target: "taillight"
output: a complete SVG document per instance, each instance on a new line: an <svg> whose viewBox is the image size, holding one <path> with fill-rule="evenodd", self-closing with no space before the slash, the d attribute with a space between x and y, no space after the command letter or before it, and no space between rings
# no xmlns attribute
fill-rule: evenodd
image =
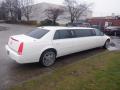
<svg viewBox="0 0 120 90"><path fill-rule="evenodd" d="M18 54L21 55L22 55L24 43L22 43L24 42L20 43L20 45L18 49Z"/></svg>

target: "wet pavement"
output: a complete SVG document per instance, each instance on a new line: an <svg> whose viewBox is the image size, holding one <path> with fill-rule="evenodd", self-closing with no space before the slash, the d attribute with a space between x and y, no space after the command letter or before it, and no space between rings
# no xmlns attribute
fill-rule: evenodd
<svg viewBox="0 0 120 90"><path fill-rule="evenodd" d="M28 32L34 28L32 27L26 26L14 25L4 24L0 24L0 90L4 90L7 86L8 87L9 84L11 84L11 81L16 81L16 79L13 79L16 77L21 74L18 74L22 72L18 71L20 70L16 68L15 70L15 67L17 67L17 64L7 56L5 49L5 44L7 44L9 36L17 34L20 34ZM19 77L23 77L22 75Z"/></svg>
<svg viewBox="0 0 120 90"><path fill-rule="evenodd" d="M22 64L17 64L15 61L10 59L7 55L5 49L5 43L6 45L9 37L9 36L19 34L25 33L30 31L35 27L26 26L16 25L4 24L0 24L0 28L2 25L2 30L0 32L0 90L5 90L10 86L18 84L25 81L26 80L30 80L28 79L34 78L45 73L51 73L55 70L57 69L55 68L59 68L61 67L78 61L79 60L83 60L81 59L87 58L91 56L105 51L105 49L99 48L86 51L74 54L73 54L59 58L57 59L55 64L53 66L46 68L41 66L37 63L31 64L26 64L20 65ZM120 41L116 39L115 38L115 42L119 43ZM4 29L5 27L5 31Z"/></svg>
<svg viewBox="0 0 120 90"><path fill-rule="evenodd" d="M110 51L116 51L120 50L120 37L111 36L111 43L108 49Z"/></svg>

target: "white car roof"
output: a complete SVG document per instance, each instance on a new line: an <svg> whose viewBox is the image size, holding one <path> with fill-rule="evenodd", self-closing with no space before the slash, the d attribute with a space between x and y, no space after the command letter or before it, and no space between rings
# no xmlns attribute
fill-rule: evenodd
<svg viewBox="0 0 120 90"><path fill-rule="evenodd" d="M59 30L72 29L92 29L94 28L82 27L69 27L57 26L45 26L43 27L37 27L40 28L50 30Z"/></svg>

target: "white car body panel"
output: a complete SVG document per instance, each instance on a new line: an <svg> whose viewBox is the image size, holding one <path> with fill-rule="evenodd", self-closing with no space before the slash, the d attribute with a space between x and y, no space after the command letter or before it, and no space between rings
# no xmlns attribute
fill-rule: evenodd
<svg viewBox="0 0 120 90"><path fill-rule="evenodd" d="M56 31L60 29L87 29L89 28L75 27L71 28L65 27L44 27L44 29L50 30L49 32L40 39L36 39L25 35L21 35L11 36L13 38L19 41L14 41L14 40L12 41L10 37L8 44L8 45L5 46L5 47L7 51L8 53L9 51L9 57L10 57L16 61L16 62L21 63L28 63L39 62L39 60L41 56L42 53L46 50L52 48L56 50L57 52L57 56L55 57L58 57L66 55L73 53L82 51L98 47L104 46L105 43L107 39L109 39L111 38L105 35L103 36L98 36L82 37L74 38L64 39L60 39L54 40L53 38ZM19 46L21 42L24 42L24 46L22 55L19 55L17 52ZM43 28L41 27L40 27L38 28Z"/></svg>

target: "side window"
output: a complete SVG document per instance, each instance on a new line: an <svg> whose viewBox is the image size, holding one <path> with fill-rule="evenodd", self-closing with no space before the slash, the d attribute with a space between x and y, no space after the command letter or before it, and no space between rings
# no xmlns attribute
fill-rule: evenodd
<svg viewBox="0 0 120 90"><path fill-rule="evenodd" d="M96 35L94 31L91 29L77 29L79 30L75 30L76 37L82 37L95 36Z"/></svg>
<svg viewBox="0 0 120 90"><path fill-rule="evenodd" d="M60 33L60 39L71 38L71 32L67 30L61 30Z"/></svg>
<svg viewBox="0 0 120 90"><path fill-rule="evenodd" d="M96 33L94 29L91 29L92 35L92 36L96 36Z"/></svg>
<svg viewBox="0 0 120 90"><path fill-rule="evenodd" d="M54 39L61 39L72 38L72 35L71 30L58 30L55 32Z"/></svg>
<svg viewBox="0 0 120 90"><path fill-rule="evenodd" d="M54 39L59 39L60 38L59 31L56 31L54 37Z"/></svg>
<svg viewBox="0 0 120 90"><path fill-rule="evenodd" d="M96 35L97 36L103 36L104 34L104 33L97 29L95 29Z"/></svg>

